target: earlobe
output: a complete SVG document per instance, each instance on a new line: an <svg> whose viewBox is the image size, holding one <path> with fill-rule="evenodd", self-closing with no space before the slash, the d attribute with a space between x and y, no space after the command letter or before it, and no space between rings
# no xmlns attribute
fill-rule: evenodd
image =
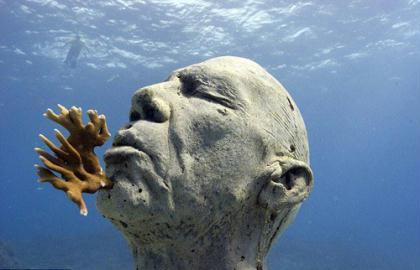
<svg viewBox="0 0 420 270"><path fill-rule="evenodd" d="M259 195L258 200L259 204L276 212L280 210L285 206L290 205L295 205L300 203L308 197L313 185L313 180L312 171L306 163L294 159L290 157L278 157L269 167L270 172L266 183L263 187Z"/></svg>

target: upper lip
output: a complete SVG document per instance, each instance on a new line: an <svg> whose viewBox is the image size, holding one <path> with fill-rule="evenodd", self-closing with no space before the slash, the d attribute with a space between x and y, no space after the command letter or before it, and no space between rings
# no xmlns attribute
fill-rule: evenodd
<svg viewBox="0 0 420 270"><path fill-rule="evenodd" d="M108 150L111 150L120 147L130 147L144 153L150 157L151 157L151 155L148 151L144 149L143 144L143 143L136 138L135 138L133 134L129 133L124 133L126 134L122 135L120 133L115 136L112 146L112 148ZM105 158L107 155L107 153L105 153Z"/></svg>

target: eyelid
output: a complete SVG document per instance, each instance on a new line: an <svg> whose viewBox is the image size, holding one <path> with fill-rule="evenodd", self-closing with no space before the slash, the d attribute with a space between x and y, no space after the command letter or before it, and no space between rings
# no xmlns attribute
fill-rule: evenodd
<svg viewBox="0 0 420 270"><path fill-rule="evenodd" d="M225 96L215 92L207 89L208 88L204 85L200 84L200 82L191 77L186 77L178 76L178 77L182 83L182 90L185 95L190 96L197 96L197 97L206 99L212 102L214 102L232 109L236 109L237 107L230 99Z"/></svg>
<svg viewBox="0 0 420 270"><path fill-rule="evenodd" d="M222 95L205 91L197 91L195 92L204 98L230 108L232 109L236 109L236 107L229 99Z"/></svg>

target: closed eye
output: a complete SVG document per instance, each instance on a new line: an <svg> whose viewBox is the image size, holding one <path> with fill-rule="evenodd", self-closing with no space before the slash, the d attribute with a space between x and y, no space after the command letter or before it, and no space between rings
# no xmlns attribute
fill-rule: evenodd
<svg viewBox="0 0 420 270"><path fill-rule="evenodd" d="M202 85L200 81L196 80L193 76L179 76L182 83L182 91L185 96L188 97L194 96L195 97L204 99L214 103L217 103L232 109L236 109L235 104L229 99L225 96L219 93L210 90L206 87Z"/></svg>
<svg viewBox="0 0 420 270"><path fill-rule="evenodd" d="M196 91L195 96L198 96L202 98L222 105L232 109L236 109L236 106L227 98L221 95L217 95L213 93L203 92L199 91L201 92Z"/></svg>

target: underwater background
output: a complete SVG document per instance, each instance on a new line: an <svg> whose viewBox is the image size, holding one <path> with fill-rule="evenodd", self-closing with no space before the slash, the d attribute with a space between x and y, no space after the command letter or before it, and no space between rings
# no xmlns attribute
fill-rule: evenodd
<svg viewBox="0 0 420 270"><path fill-rule="evenodd" d="M131 96L137 88L164 80L172 70L217 56L232 55L250 58L264 67L286 87L300 108L308 130L311 154L311 166L315 175L315 186L310 198L304 203L295 221L274 245L268 258L268 269L393 269L420 270L420 0L289 1L271 0L129 0L79 1L33 0L22 1L0 0L0 268L133 269L133 263L126 243L122 236L95 208L95 195L84 196L88 203L89 215L84 218L62 192L38 182L33 164L40 163L33 147L44 147L38 137L39 132L53 139L53 129L59 126L41 116L49 107L57 111L56 104L96 109L107 116L109 129L113 134L127 122ZM75 68L64 64L70 44L77 34L85 44ZM110 143L96 151L101 156Z"/></svg>

